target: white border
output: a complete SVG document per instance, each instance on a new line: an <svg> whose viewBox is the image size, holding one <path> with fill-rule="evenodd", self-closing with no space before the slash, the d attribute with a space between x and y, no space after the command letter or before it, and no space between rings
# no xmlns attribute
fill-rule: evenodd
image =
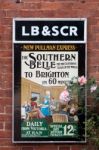
<svg viewBox="0 0 99 150"><path fill-rule="evenodd" d="M73 40L73 43L85 43L85 55L86 53L85 62L86 62L85 65L85 74L87 78L87 18L65 18L67 19L63 18L13 18L13 27L12 38L13 36L12 40L13 38L12 47L12 82L13 80L12 85L12 90L13 88L12 93L12 143L51 143L49 144L54 143L62 144L60 143L75 144L85 144L87 141L86 136L87 138L86 125L85 128L85 141L15 141L14 138L14 44L16 43L21 43L19 42L15 41L15 21L18 20L31 20L31 19L36 21L37 20L45 20L47 19L51 21L52 20L83 20L85 22L84 27L84 42L74 42ZM86 109L85 114L85 120L88 120L86 119L87 117L87 92L86 94L85 105ZM26 42L25 40L24 42L20 42L23 43L28 43L30 42L28 41ZM33 43L31 42L35 43L36 42L32 41L29 43ZM69 41L67 42L66 43L70 43ZM49 41L46 43L50 43ZM57 41L59 44L60 42L59 40L59 42ZM56 43L56 41L54 42ZM63 42L65 43L65 41Z"/></svg>
<svg viewBox="0 0 99 150"><path fill-rule="evenodd" d="M86 38L85 49L85 77L88 78L87 73L88 69L87 71L87 20L86 18L85 28L86 32L85 30L86 34ZM85 92L85 122L87 121L87 89ZM85 124L85 139L87 143L87 129L86 122Z"/></svg>
<svg viewBox="0 0 99 150"><path fill-rule="evenodd" d="M15 93L14 88L14 43L12 41L12 143L14 143L14 91ZM12 33L12 40L13 38L13 31Z"/></svg>
<svg viewBox="0 0 99 150"><path fill-rule="evenodd" d="M86 33L87 35L86 29L87 23L85 22L87 22L86 18L13 18L13 43L32 43L33 42L34 44L37 43L86 43L87 38L86 40ZM34 40L30 41L16 41L15 36L15 24L16 26L15 21L40 21L38 20L44 21L48 20L49 21L84 21L84 40L83 41L32 41Z"/></svg>

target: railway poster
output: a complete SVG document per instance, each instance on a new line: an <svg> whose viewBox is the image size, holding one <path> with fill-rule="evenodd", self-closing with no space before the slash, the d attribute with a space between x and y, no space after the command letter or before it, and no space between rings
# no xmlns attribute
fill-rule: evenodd
<svg viewBox="0 0 99 150"><path fill-rule="evenodd" d="M86 77L86 61L87 63L86 48L87 20L84 18L68 18L70 19L62 18L42 18L44 19L38 18L37 19L31 18L14 18L13 21L13 71L13 82L14 80L13 89L13 138L13 142L18 143L46 143L50 142L59 143L82 143L86 142L86 131L85 127L86 111L86 96L84 91L84 98L83 103L76 89L72 88L73 83L76 84L79 78L83 78Z"/></svg>

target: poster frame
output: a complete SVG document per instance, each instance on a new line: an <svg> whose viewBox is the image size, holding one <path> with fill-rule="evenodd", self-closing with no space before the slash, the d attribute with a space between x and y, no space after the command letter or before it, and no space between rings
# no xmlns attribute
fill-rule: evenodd
<svg viewBox="0 0 99 150"><path fill-rule="evenodd" d="M64 42L56 41L51 41L48 43L56 43L54 44L61 43L67 43L65 44L70 43L70 44L75 43L75 44L84 43L85 45L85 75L87 78L87 19L85 18L13 18L13 28L12 35L13 39L12 46L12 65L13 63L12 68L12 90L13 88L12 93L12 142L15 143L69 143L67 144L72 143L73 145L73 143L75 144L80 143L78 144L86 143L87 141L86 136L87 138L86 130L86 126L85 129L85 141L64 141L66 140L60 141L55 141L51 140L47 141L45 140L41 141L37 140L39 141L35 140L37 141L15 141L14 138L15 135L14 134L14 108L13 106L15 105L14 100L14 60L15 62L14 57L14 44L24 43L22 44L26 43L28 44L33 42L33 44L46 43L48 42L40 41L16 41L15 38L15 21L20 21L24 20L27 21L32 20L34 21L39 20L44 21L42 20L56 21L58 20L59 21L63 20L68 21L76 20L78 21L83 20L84 22L84 41L62 41ZM85 108L87 105L87 93L85 93ZM86 107L85 116L86 116L85 119L86 121L87 113L87 109Z"/></svg>

